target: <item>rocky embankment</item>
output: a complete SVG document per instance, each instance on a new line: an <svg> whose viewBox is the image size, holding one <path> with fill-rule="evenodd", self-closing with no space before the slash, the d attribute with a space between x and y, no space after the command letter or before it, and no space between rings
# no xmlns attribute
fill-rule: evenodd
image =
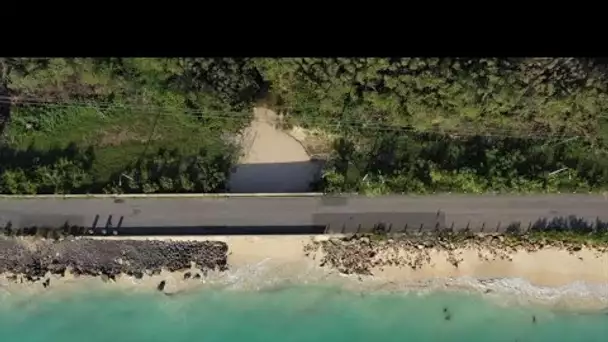
<svg viewBox="0 0 608 342"><path fill-rule="evenodd" d="M475 250L480 260L487 261L503 260L512 261L512 255L518 251L535 252L545 248L557 248L574 253L584 248L588 248L594 251L597 258L603 253L608 252L608 246L604 244L588 244L577 242L572 242L556 239L547 239L522 236L498 235L464 235L448 236L426 235L400 235L392 236L355 235L346 237L311 242L304 247L305 255L316 258L320 257L320 266L333 268L344 274L372 275L374 269L381 269L387 266L409 267L415 270L432 263L432 255L436 256L438 252L451 264L456 268L463 261L462 256L463 252L469 250Z"/></svg>
<svg viewBox="0 0 608 342"><path fill-rule="evenodd" d="M162 268L173 272L192 268L192 263L204 273L210 270L227 270L227 257L228 247L226 243L215 241L196 241L116 240L104 240L77 238L59 241L31 238L0 238L0 272L20 281L37 281L43 279L47 273L63 276L69 271L72 275L98 276L111 280L122 273L139 279L146 275L160 274Z"/></svg>

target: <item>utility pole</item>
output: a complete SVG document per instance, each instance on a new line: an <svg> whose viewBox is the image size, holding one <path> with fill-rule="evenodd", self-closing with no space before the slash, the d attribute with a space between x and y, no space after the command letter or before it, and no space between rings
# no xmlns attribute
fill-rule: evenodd
<svg viewBox="0 0 608 342"><path fill-rule="evenodd" d="M343 126L346 110L350 104L351 100L350 91L345 98L344 101L340 121L340 127L343 131L343 140L344 144L348 144L348 129ZM347 160L347 164L344 171L343 180L343 188L346 188L347 183L347 179L351 162L350 160ZM354 76L350 86L352 91L353 84L355 80Z"/></svg>
<svg viewBox="0 0 608 342"><path fill-rule="evenodd" d="M8 86L8 82L10 71L10 66L6 62L6 58L0 58L0 143L4 140L5 132L8 127L10 120L11 112L10 114L11 107L11 103L10 94Z"/></svg>

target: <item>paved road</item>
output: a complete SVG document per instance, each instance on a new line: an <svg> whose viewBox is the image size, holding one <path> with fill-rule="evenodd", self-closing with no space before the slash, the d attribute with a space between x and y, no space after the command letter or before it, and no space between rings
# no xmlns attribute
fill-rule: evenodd
<svg viewBox="0 0 608 342"><path fill-rule="evenodd" d="M112 199L0 199L0 227L4 227L10 220L13 227L19 227L69 224L90 227L105 227L110 220L110 227L121 227L121 232L130 229L138 229L152 232L173 227L172 231L190 227L237 227L246 228L275 226L287 231L298 232L311 226L327 228L329 232L350 232L358 230L364 231L380 221L395 230L425 230L447 227L458 229L468 227L474 230L494 231L506 229L510 224L517 223L526 228L544 219L549 221L562 218L575 217L592 225L597 219L608 222L608 200L600 195L509 196L508 196L439 195L435 196L394 196L370 198L361 197L257 198L193 198L171 199L124 199L119 203Z"/></svg>

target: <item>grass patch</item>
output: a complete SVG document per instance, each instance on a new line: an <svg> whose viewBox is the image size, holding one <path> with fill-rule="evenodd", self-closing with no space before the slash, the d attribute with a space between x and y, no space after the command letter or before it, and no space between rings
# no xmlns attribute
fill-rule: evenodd
<svg viewBox="0 0 608 342"><path fill-rule="evenodd" d="M148 157L154 154L160 149L176 149L183 153L195 153L202 148L219 144L222 132L226 131L226 126L236 127L248 119L246 115L239 113L229 113L221 115L217 113L193 112L185 108L165 107L160 106L150 107L125 107L118 104L108 108L98 109L83 105L59 106L29 106L17 107L13 112L13 124L8 133L9 146L19 151L30 149L44 153L74 145L84 148L91 147L95 156L92 168L92 175L96 182L103 183L110 181L111 176L142 158Z"/></svg>
<svg viewBox="0 0 608 342"><path fill-rule="evenodd" d="M599 245L604 246L608 245L608 232L604 231L584 232L580 232L564 230L555 230L551 231L534 231L527 234L526 235L527 240L532 242L549 241L560 241L569 244L576 244Z"/></svg>
<svg viewBox="0 0 608 342"><path fill-rule="evenodd" d="M482 239L489 236L502 237L505 245L510 245L523 242L535 244L541 243L545 245L552 245L556 243L562 243L567 246L575 245L602 246L608 246L608 231L604 229L598 229L589 231L585 230L577 230L565 228L561 229L550 228L546 230L532 230L524 232L513 231L501 233L478 233L467 230L452 231L447 229L433 232L415 233L410 232L404 233L386 233L381 230L377 230L370 233L360 234L355 234L358 236L366 236L372 241L385 241L389 239L411 239L415 241L423 241L428 238L433 239L441 239L451 243L458 244L471 239Z"/></svg>

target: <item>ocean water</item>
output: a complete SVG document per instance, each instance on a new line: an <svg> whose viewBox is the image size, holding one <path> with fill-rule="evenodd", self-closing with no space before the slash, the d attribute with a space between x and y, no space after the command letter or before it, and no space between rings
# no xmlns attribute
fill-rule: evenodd
<svg viewBox="0 0 608 342"><path fill-rule="evenodd" d="M483 298L479 295L441 292L426 294L410 293L365 293L323 286L294 286L257 291L241 291L221 289L208 289L169 296L158 293L103 291L42 296L27 299L13 296L0 302L0 342L26 342L35 341L56 342L157 341L170 342L191 341L214 342L286 342L372 341L383 342L426 341L477 342L525 341L542 342L577 342L608 341L608 315L604 313L586 313L560 312L537 306L507 306Z"/></svg>

